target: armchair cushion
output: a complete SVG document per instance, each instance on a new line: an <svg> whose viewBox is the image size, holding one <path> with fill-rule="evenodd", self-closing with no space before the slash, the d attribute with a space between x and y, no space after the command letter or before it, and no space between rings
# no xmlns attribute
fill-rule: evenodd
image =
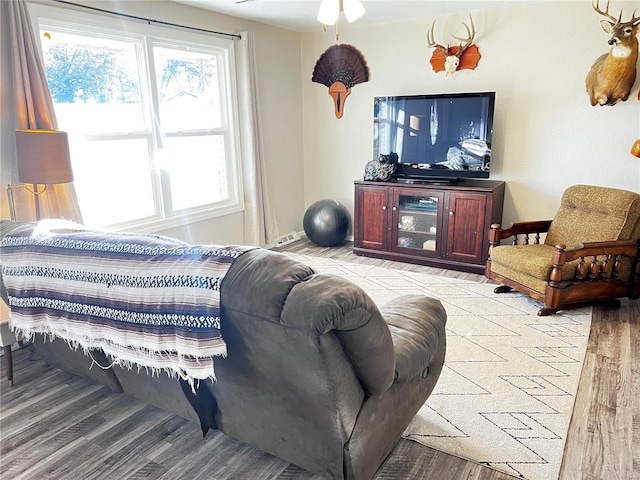
<svg viewBox="0 0 640 480"><path fill-rule="evenodd" d="M512 280L543 294L549 281L552 267L552 255L555 248L546 244L538 244L536 245L508 245L495 247L491 252L491 268L494 273ZM562 271L562 280L571 280L574 276L577 260L564 265Z"/></svg>
<svg viewBox="0 0 640 480"><path fill-rule="evenodd" d="M575 185L567 189L563 194L560 207L550 227L545 240L546 244L552 246L563 244L571 249L580 243L638 239L640 235L640 196L636 193L629 191L605 187L582 185Z"/></svg>

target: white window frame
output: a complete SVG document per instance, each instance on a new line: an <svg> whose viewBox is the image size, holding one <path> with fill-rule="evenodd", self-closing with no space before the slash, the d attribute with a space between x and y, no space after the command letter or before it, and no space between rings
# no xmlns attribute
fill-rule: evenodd
<svg viewBox="0 0 640 480"><path fill-rule="evenodd" d="M229 122L221 129L226 131L225 138L229 146L226 162L229 198L225 201L165 214L164 199L169 194L160 180L161 173L154 159L151 164L154 193L155 216L106 226L116 230L133 230L141 232L155 232L244 211L241 153L234 39L204 34L176 28L145 24L139 21L107 15L100 15L38 4L29 4L29 11L41 57L43 53L40 34L41 28L52 28L81 33L89 29L92 35L110 37L126 37L141 41L145 65L138 65L144 77L140 80L147 83L141 91L145 103L151 106L151 98L146 98L149 92L155 91L150 84L156 81L151 71L153 59L151 53L154 46L191 49L198 51L217 50L222 53L225 75L220 77L222 94L227 100L226 105L227 115L223 115ZM146 137L155 147L159 142L159 133L153 124L150 111L145 110L145 131L127 135L115 135L111 133L95 137L100 139ZM190 136L195 132L191 131L181 135ZM171 133L174 138L181 133ZM158 109L154 101L153 110Z"/></svg>

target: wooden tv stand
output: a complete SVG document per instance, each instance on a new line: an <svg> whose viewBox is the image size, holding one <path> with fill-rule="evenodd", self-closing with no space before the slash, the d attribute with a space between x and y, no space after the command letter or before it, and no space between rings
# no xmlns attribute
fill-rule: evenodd
<svg viewBox="0 0 640 480"><path fill-rule="evenodd" d="M483 274L488 254L489 243L488 234L492 223L501 223L504 197L505 183L500 181L480 180L461 180L452 184L410 184L391 182L355 181L354 244L354 254Z"/></svg>

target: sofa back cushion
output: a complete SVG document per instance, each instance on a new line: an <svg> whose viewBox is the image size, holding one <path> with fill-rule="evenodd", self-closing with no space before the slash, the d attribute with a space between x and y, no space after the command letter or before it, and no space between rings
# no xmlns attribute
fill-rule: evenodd
<svg viewBox="0 0 640 480"><path fill-rule="evenodd" d="M563 243L568 248L572 248L581 243L620 240L638 240L640 236L640 195L634 192L612 188L584 185L575 185L567 189L562 196L560 207L549 229L544 243L553 246Z"/></svg>

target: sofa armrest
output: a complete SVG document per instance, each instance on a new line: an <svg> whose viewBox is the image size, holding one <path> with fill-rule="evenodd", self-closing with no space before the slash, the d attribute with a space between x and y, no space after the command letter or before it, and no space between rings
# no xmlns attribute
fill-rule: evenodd
<svg viewBox="0 0 640 480"><path fill-rule="evenodd" d="M308 332L314 335L323 335L333 332L339 339L344 352L364 390L369 395L374 395L384 392L394 383L394 359L392 338L387 325L373 300L358 286L344 278L329 274L314 274L293 288L287 298L282 313L282 324Z"/></svg>
<svg viewBox="0 0 640 480"><path fill-rule="evenodd" d="M387 325L374 302L360 287L342 277L328 274L317 274L309 267L283 254L257 248L242 255L233 263L222 282L221 295L224 323L225 311L240 312L283 327L281 340L287 340L286 330L293 329L312 339L315 347L321 347L321 336L338 340L342 351L366 394L373 395L386 391L393 383L395 368L392 338Z"/></svg>
<svg viewBox="0 0 640 480"><path fill-rule="evenodd" d="M0 241L12 231L16 228L20 226L34 223L30 222L17 222L12 220L0 219ZM0 274L0 297L8 306L8 299L6 289L3 280Z"/></svg>
<svg viewBox="0 0 640 480"><path fill-rule="evenodd" d="M417 375L424 375L437 352L446 340L445 328L447 316L444 308L439 300L421 295L406 295L392 300L380 307L380 311L387 323L391 332L395 353L395 383L403 383L409 381Z"/></svg>

